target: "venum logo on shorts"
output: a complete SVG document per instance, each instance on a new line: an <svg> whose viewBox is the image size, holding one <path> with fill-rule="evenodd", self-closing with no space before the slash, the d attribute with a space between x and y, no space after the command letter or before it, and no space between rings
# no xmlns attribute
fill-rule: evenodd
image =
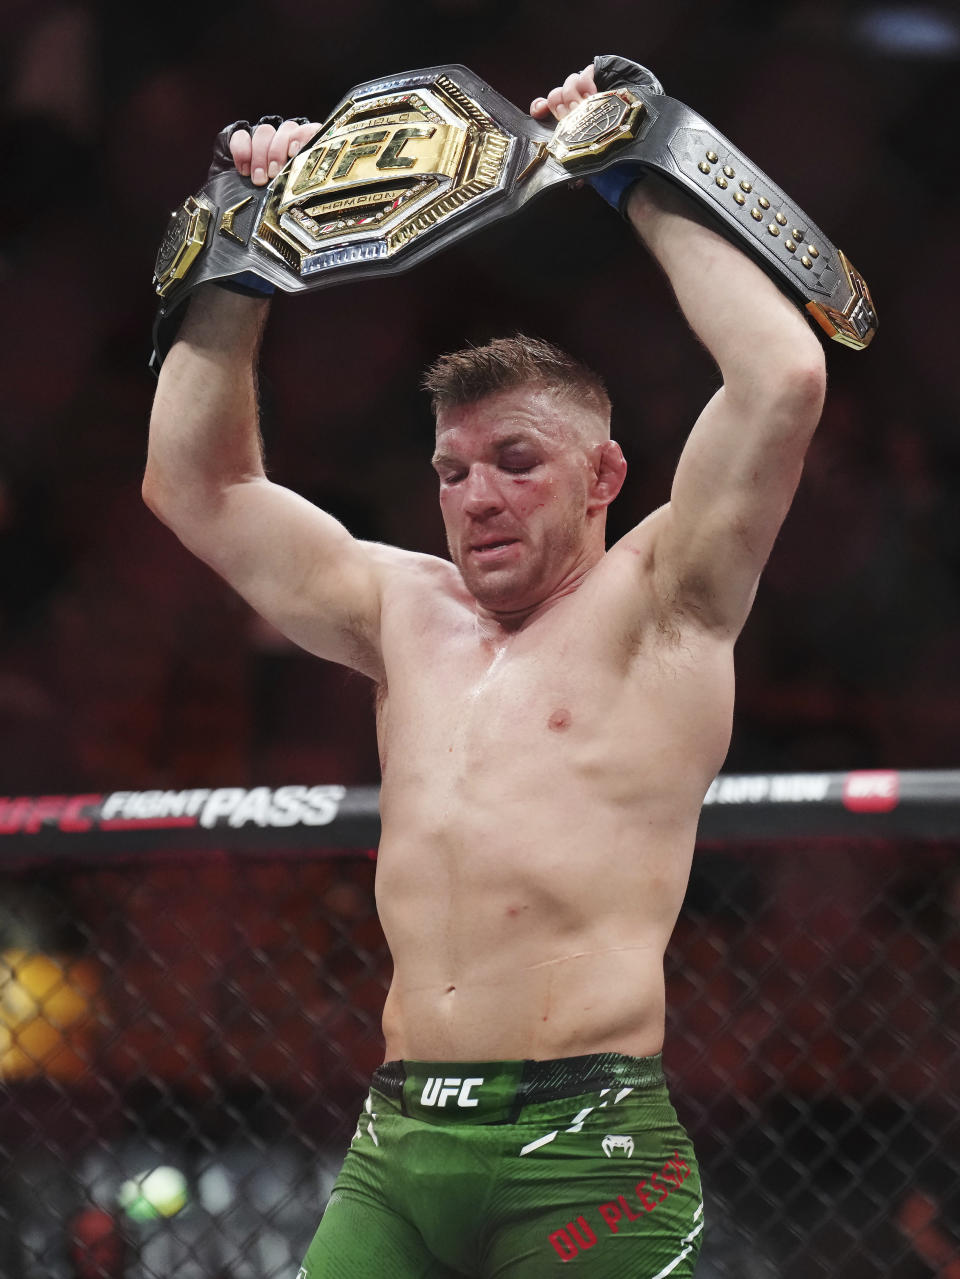
<svg viewBox="0 0 960 1279"><path fill-rule="evenodd" d="M615 1151L623 1151L628 1158L633 1156L635 1147L633 1138L628 1135L608 1135L603 1138L601 1145L604 1152L610 1159Z"/></svg>
<svg viewBox="0 0 960 1279"><path fill-rule="evenodd" d="M471 1089L480 1087L485 1082L483 1077L462 1078L458 1077L428 1077L420 1098L421 1104L428 1107L445 1108L450 1099L456 1097L456 1106L463 1108L475 1107L479 1105L479 1099L470 1096Z"/></svg>
<svg viewBox="0 0 960 1279"><path fill-rule="evenodd" d="M636 1183L631 1193L618 1195L615 1199L600 1204L593 1210L601 1219L611 1234L618 1234L623 1224L643 1220L646 1213L651 1213L691 1175L691 1168L676 1150L658 1171ZM563 1262L570 1261L597 1244L599 1236L584 1213L549 1234L549 1243Z"/></svg>

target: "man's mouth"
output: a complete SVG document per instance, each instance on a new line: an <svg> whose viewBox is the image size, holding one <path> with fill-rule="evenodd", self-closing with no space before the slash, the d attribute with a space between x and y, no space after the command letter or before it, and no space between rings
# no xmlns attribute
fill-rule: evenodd
<svg viewBox="0 0 960 1279"><path fill-rule="evenodd" d="M510 548L519 544L519 539L513 538L490 538L474 544L470 547L470 554L481 561L485 561L497 558L508 553Z"/></svg>

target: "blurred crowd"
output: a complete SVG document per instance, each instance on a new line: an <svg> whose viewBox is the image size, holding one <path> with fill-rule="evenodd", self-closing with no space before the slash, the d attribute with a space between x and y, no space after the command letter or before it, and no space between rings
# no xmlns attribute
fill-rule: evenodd
<svg viewBox="0 0 960 1279"><path fill-rule="evenodd" d="M273 111L322 117L350 85L379 74L442 62L463 62L521 106L600 52L621 52L651 65L673 95L693 105L788 190L854 262L871 285L880 316L880 337L865 354L830 345L830 397L800 493L773 555L739 651L740 691L730 770L956 766L955 720L960 684L960 527L957 520L960 389L954 353L953 282L960 279L954 207L960 170L946 138L959 52L945 39L931 48L871 42L876 6L803 0L785 8L686 0L654 7L599 0L589 7L536 0L447 0L331 6L288 0L201 7L175 0L152 12L111 0L43 3L7 0L4 16L0 142L6 179L0 196L0 673L0 776L4 793L310 781L375 782L377 761L366 681L301 654L261 622L147 512L138 495L151 397L152 261L169 212L203 182L212 138L227 121ZM432 428L418 373L441 350L522 328L562 344L605 374L631 474L610 522L614 538L665 499L683 438L716 383L716 373L687 331L661 277L618 219L590 191L560 191L408 274L278 301L265 351L265 431L271 475L333 511L357 535L444 554L429 454Z"/></svg>

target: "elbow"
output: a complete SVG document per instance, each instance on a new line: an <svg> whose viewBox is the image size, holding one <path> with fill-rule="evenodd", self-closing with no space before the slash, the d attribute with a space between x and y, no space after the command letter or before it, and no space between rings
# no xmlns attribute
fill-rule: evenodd
<svg viewBox="0 0 960 1279"><path fill-rule="evenodd" d="M814 341L809 350L805 351L802 356L794 359L784 368L780 379L785 393L793 402L815 407L818 413L823 404L826 390L826 363L823 349L818 341Z"/></svg>
<svg viewBox="0 0 960 1279"><path fill-rule="evenodd" d="M152 513L159 514L159 509L161 502L159 487L149 469L144 476L141 487L141 496L144 503Z"/></svg>
<svg viewBox="0 0 960 1279"><path fill-rule="evenodd" d="M790 417L796 422L798 429L813 432L819 421L823 408L827 385L825 360L822 347L817 341L815 350L808 357L791 364L784 374L781 389L782 401Z"/></svg>
<svg viewBox="0 0 960 1279"><path fill-rule="evenodd" d="M148 467L141 486L141 492L142 500L150 511L165 524L169 522L165 513L168 505L165 499L163 486L152 470Z"/></svg>
<svg viewBox="0 0 960 1279"><path fill-rule="evenodd" d="M802 333L803 341L792 340L788 347L782 344L763 352L760 359L750 355L733 370L724 370L724 391L742 415L813 431L823 408L827 381L825 357L822 345L812 332Z"/></svg>
<svg viewBox="0 0 960 1279"><path fill-rule="evenodd" d="M812 434L818 423L822 412L826 390L826 369L823 349L815 338L811 348L782 361L764 380L761 398L765 408L764 416L769 421L778 422L791 433L807 436Z"/></svg>
<svg viewBox="0 0 960 1279"><path fill-rule="evenodd" d="M175 488L168 478L164 478L148 465L141 486L141 494L144 504L159 521L174 532L180 540L184 540L185 530L195 524L198 513L204 509L203 499L198 493Z"/></svg>

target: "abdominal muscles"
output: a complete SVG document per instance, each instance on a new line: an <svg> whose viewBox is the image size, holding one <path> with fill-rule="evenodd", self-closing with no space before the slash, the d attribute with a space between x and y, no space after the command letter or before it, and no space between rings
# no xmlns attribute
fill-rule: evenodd
<svg viewBox="0 0 960 1279"><path fill-rule="evenodd" d="M618 665L606 654L594 655L579 613L575 629L517 635L511 646L489 657L463 643L438 646L428 674L412 676L408 665L393 679L388 706L381 707L380 738L386 765L381 793L382 838L377 871L377 905L394 962L394 980L383 1015L388 1056L440 1060L543 1058L607 1051L646 1055L660 1051L664 1018L663 954L685 893L703 793L722 761L729 737L732 678L728 657L707 654Z"/></svg>
<svg viewBox="0 0 960 1279"><path fill-rule="evenodd" d="M499 777L494 797L479 776L443 795L437 787L383 786L384 833L378 861L377 892L380 915L394 961L394 981L383 1016L388 1057L479 1060L554 1057L604 1051L649 1055L662 1047L664 1007L663 953L680 907L689 870L696 820L678 823L674 807L665 821L658 818L660 804L600 795L595 783L571 773L558 787L556 775L531 786L530 766L512 770L525 773L527 786ZM429 791L436 804L420 806Z"/></svg>

